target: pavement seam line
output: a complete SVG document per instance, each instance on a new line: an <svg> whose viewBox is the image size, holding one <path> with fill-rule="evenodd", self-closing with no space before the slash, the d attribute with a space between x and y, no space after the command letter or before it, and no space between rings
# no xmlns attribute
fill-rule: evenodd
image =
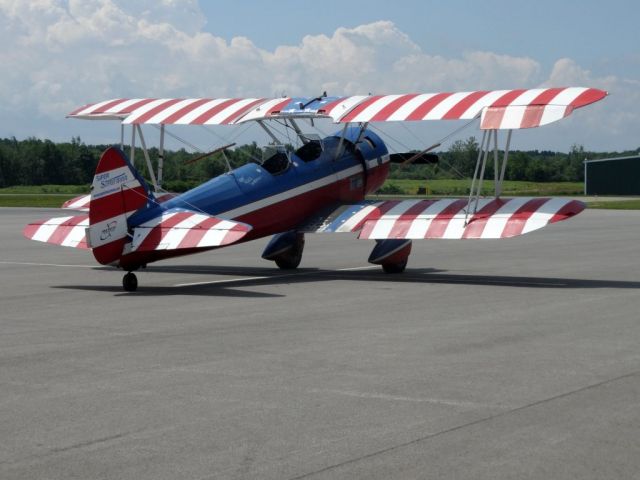
<svg viewBox="0 0 640 480"><path fill-rule="evenodd" d="M409 446L417 444L434 438L443 435L470 427L515 413L547 403L568 397L572 395L600 387L605 385L636 376L640 375L640 371L636 371L610 379L609 379L574 390L528 404L503 412L489 416L428 435L355 458L350 459L333 465L328 466L316 471L303 474L289 479L290 480L299 480L313 476L370 458Z"/></svg>

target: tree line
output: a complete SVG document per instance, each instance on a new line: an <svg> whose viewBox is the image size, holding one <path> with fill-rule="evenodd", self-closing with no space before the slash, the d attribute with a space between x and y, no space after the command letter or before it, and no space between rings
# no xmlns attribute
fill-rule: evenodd
<svg viewBox="0 0 640 480"><path fill-rule="evenodd" d="M75 185L90 184L99 158L108 145L87 145L77 137L68 142L60 143L32 138L21 140L13 138L0 139L0 188L21 185L43 185L48 184ZM510 152L505 178L509 180L517 180L541 182L552 181L583 181L584 171L583 162L586 158L593 159L637 154L637 151L614 152L591 152L576 144L568 153L536 150ZM188 152L184 149L165 152L164 171L164 187L171 191L183 191L227 171L226 159L233 169L253 160L259 161L262 156L262 150L255 142L225 151L226 161L221 152L200 159L201 153ZM390 178L424 179L471 178L477 161L479 146L475 136L453 143L447 151L438 152L439 163L434 165L419 165L403 168L392 166ZM142 149L136 149L135 158L136 167L142 172L146 172ZM159 153L157 148L152 148L148 151L155 170ZM493 160L491 155L487 165L487 176L493 176Z"/></svg>

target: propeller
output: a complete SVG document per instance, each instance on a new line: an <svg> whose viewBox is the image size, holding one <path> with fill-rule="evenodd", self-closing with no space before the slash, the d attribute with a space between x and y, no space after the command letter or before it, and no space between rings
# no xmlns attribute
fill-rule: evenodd
<svg viewBox="0 0 640 480"><path fill-rule="evenodd" d="M390 162L393 163L400 164L400 169L412 164L434 164L438 163L439 159L437 154L427 153L440 146L440 143L436 143L425 149L419 152L395 153L390 155Z"/></svg>

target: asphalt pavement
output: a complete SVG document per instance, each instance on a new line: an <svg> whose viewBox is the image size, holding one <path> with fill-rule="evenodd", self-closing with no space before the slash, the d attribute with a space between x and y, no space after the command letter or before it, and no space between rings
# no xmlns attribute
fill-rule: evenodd
<svg viewBox="0 0 640 480"><path fill-rule="evenodd" d="M121 271L96 265L90 252L27 241L20 234L27 221L65 214L55 209L0 208L0 477L4 479L447 479L638 479L640 473L640 212L587 210L575 218L512 240L415 241L407 272L391 276L365 262L374 242L358 240L349 234L308 235L301 269L293 273L280 271L259 257L266 239L153 265L138 274L139 291L127 294L121 290Z"/></svg>

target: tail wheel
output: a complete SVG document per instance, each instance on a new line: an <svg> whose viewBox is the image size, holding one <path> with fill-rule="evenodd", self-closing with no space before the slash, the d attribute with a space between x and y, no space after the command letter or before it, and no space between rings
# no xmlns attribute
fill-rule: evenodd
<svg viewBox="0 0 640 480"><path fill-rule="evenodd" d="M137 278L135 274L133 272L129 272L123 276L122 284L125 291L132 292L137 290L138 284Z"/></svg>
<svg viewBox="0 0 640 480"><path fill-rule="evenodd" d="M384 272L390 274L398 273L402 273L405 269L407 264L407 259L404 260L404 261L396 263L383 263L382 266Z"/></svg>

